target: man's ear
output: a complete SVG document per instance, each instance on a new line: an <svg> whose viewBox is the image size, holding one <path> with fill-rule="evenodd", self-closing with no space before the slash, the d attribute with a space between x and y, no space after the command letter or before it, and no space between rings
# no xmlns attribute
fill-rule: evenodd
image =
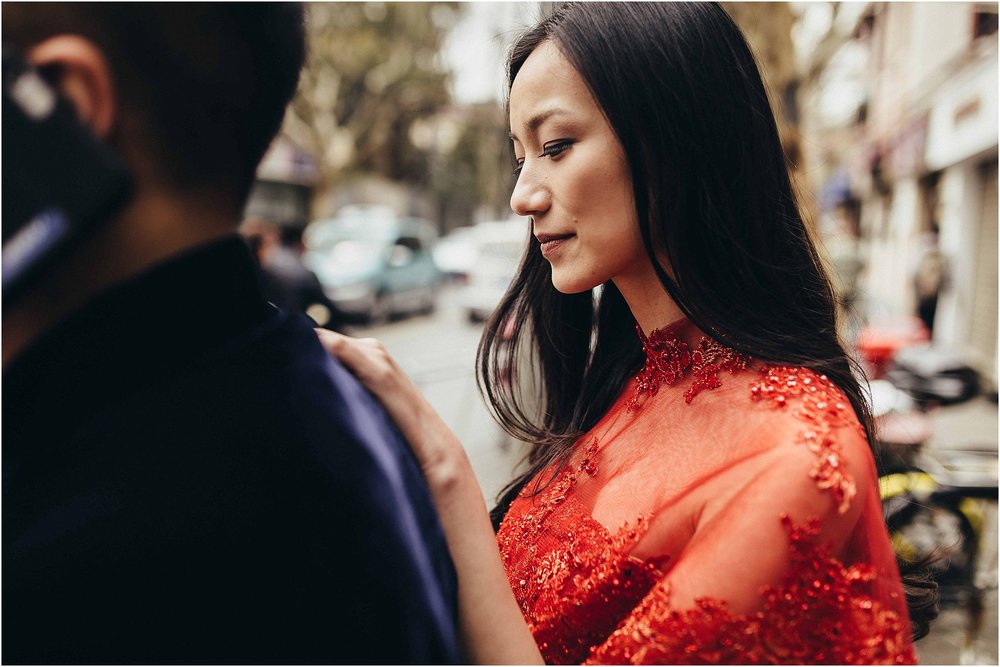
<svg viewBox="0 0 1000 667"><path fill-rule="evenodd" d="M27 54L27 61L44 74L75 107L80 120L99 138L106 138L114 125L118 110L115 89L107 61L102 51L92 42L78 35L60 34L49 38L32 47Z"/></svg>

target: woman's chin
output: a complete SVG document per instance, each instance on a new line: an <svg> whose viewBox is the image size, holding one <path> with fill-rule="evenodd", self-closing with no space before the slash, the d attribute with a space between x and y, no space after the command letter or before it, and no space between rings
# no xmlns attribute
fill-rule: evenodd
<svg viewBox="0 0 1000 667"><path fill-rule="evenodd" d="M591 281L576 279L569 277L560 277L554 272L552 276L552 284L555 290L566 295L576 294L589 291L601 283L594 283Z"/></svg>

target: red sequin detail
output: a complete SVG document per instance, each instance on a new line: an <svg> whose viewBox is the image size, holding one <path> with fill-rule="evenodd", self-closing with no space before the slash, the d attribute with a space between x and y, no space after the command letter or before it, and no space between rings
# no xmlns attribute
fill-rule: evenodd
<svg viewBox="0 0 1000 667"><path fill-rule="evenodd" d="M694 397L704 389L714 389L721 386L721 382L718 377L719 372L726 370L732 374L747 367L749 358L721 345L717 342L706 337L702 337L699 342L698 347L692 354L692 373L694 380L691 386L684 394L685 401L690 404Z"/></svg>
<svg viewBox="0 0 1000 667"><path fill-rule="evenodd" d="M600 663L735 664L785 663L904 664L916 662L900 590L875 579L877 566L883 575L894 573L887 537L880 547L877 533L859 533L862 552L836 558L827 545L818 543L820 520L798 527L782 514L787 540L788 564L776 585L760 589L758 612L735 614L724 599L701 597L688 608L672 609L667 574L685 554L659 554L642 560L633 554L659 515L673 506L658 508L612 531L592 516L595 490L606 488L627 459L609 455L603 479L598 477L598 464L605 465L598 437L580 441L573 465L541 473L542 491L530 482L513 504L497 535L499 550L515 597L546 662L558 664ZM830 489L842 513L857 493L843 461L841 427L861 429L844 394L825 377L800 368L770 367L750 386L751 397L807 422L796 439L817 455L809 474L821 489ZM689 372L693 382L684 395L687 404L702 390L719 387L719 372L745 370L750 360L703 337L693 350L673 333L657 331L642 343L648 359L625 409L630 413L662 386L679 384ZM874 517L882 531L877 497L863 516ZM600 435L613 447L620 436L608 428ZM718 572L719 577L740 577L739 572ZM734 409L709 402L702 408ZM778 521L770 514L761 521Z"/></svg>
<svg viewBox="0 0 1000 667"><path fill-rule="evenodd" d="M820 521L794 527L787 515L780 518L789 535L790 565L779 585L762 589L763 608L754 614L732 615L724 601L700 597L694 609L672 610L669 587L660 577L669 557L643 561L627 553L649 527L646 518L613 534L587 515L561 510L557 547L540 554L538 536L546 521L541 515L528 513L504 523L497 538L511 587L547 664L754 664L911 664L915 662L907 621L872 598L867 589L875 576L874 568L864 565L845 566L816 543ZM539 503L553 512L560 503L549 498Z"/></svg>
<svg viewBox="0 0 1000 667"><path fill-rule="evenodd" d="M917 659L909 640L908 623L896 613L886 609L868 594L868 586L876 576L872 568L862 565L847 567L831 556L828 549L816 544L820 521L814 520L805 526L794 526L786 515L781 519L789 534L791 565L779 585L762 590L766 602L758 613L733 615L724 601L707 598L698 599L694 609L672 610L669 587L664 583L657 584L625 622L601 645L594 648L586 662L608 664L911 664Z"/></svg>
<svg viewBox="0 0 1000 667"><path fill-rule="evenodd" d="M645 367L636 377L636 390L628 404L628 411L634 411L640 406L642 397L655 395L661 385L671 386L679 383L690 371L693 377L692 384L683 395L688 404L701 391L722 386L718 375L723 369L734 373L747 367L749 358L734 351L705 336L701 337L693 352L688 344L678 339L673 328L655 329L647 339L638 325L637 330L641 340L646 357Z"/></svg>
<svg viewBox="0 0 1000 667"><path fill-rule="evenodd" d="M497 535L498 545L510 585L540 649L547 660L581 662L592 647L605 639L662 575L661 568L669 560L665 557L644 561L629 555L630 550L648 529L648 517L641 517L632 525L626 524L613 534L589 517L574 510L573 504L565 502L581 474L597 474L592 460L600 444L595 437L589 444L582 460L577 466L564 468L540 494L531 500L531 511L509 515ZM569 526L555 534L556 542L541 539L542 533L553 526ZM528 487L519 494L523 498L530 495ZM573 614L565 614L567 604L572 606ZM544 544L557 547L546 551Z"/></svg>
<svg viewBox="0 0 1000 667"><path fill-rule="evenodd" d="M761 370L763 378L753 383L750 388L751 398L756 401L764 400L777 408L786 408L792 398L795 415L807 422L807 426L798 435L797 443L807 446L816 456L816 461L810 472L810 477L816 481L818 488L831 491L837 503L839 513L845 513L856 493L855 483L844 466L842 448L834 433L836 428L853 425L864 436L862 428L855 418L852 407L843 392L824 375L818 375L807 369L796 367L768 367Z"/></svg>

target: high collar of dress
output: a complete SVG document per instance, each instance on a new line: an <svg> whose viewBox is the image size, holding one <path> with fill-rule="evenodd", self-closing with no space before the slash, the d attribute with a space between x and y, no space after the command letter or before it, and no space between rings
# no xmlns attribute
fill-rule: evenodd
<svg viewBox="0 0 1000 667"><path fill-rule="evenodd" d="M648 337L637 323L636 330L645 350L648 345L655 349L671 343L685 343L690 346L696 343L703 335L690 319L686 317L681 317L661 327L652 330Z"/></svg>
<svg viewBox="0 0 1000 667"><path fill-rule="evenodd" d="M721 385L717 374L723 369L734 372L747 367L749 358L723 346L702 333L688 318L684 317L652 331L647 337L637 325L637 331L643 347L645 362L643 369L635 378L636 384L635 391L629 402L629 411L635 411L649 397L655 394L661 386L672 386L680 383L686 376L693 375L692 381L684 396L685 402L690 403L697 394L706 389L714 389Z"/></svg>

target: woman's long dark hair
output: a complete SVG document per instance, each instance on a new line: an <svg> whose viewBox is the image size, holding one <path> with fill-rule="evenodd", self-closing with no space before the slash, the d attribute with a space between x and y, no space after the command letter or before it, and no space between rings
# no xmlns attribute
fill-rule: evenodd
<svg viewBox="0 0 1000 667"><path fill-rule="evenodd" d="M739 28L719 5L712 3L585 3L564 5L519 38L509 54L508 86L537 46L551 39L581 75L620 141L630 168L639 227L648 254L666 292L698 328L721 343L758 360L806 367L825 375L845 392L872 443L872 415L837 332L835 294L798 208L771 108L754 58ZM642 362L642 350L628 306L613 283L605 283L596 307L591 293L563 295L552 287L550 267L533 236L516 278L484 332L477 358L479 387L499 423L513 436L535 444L528 457L529 469L504 490L492 515L496 526L523 485L554 461L566 461L573 443L602 417ZM933 607L934 590L910 601L915 636L927 634L927 606ZM509 380L508 366L518 359L536 384ZM665 256L671 273L657 260L656 248Z"/></svg>

